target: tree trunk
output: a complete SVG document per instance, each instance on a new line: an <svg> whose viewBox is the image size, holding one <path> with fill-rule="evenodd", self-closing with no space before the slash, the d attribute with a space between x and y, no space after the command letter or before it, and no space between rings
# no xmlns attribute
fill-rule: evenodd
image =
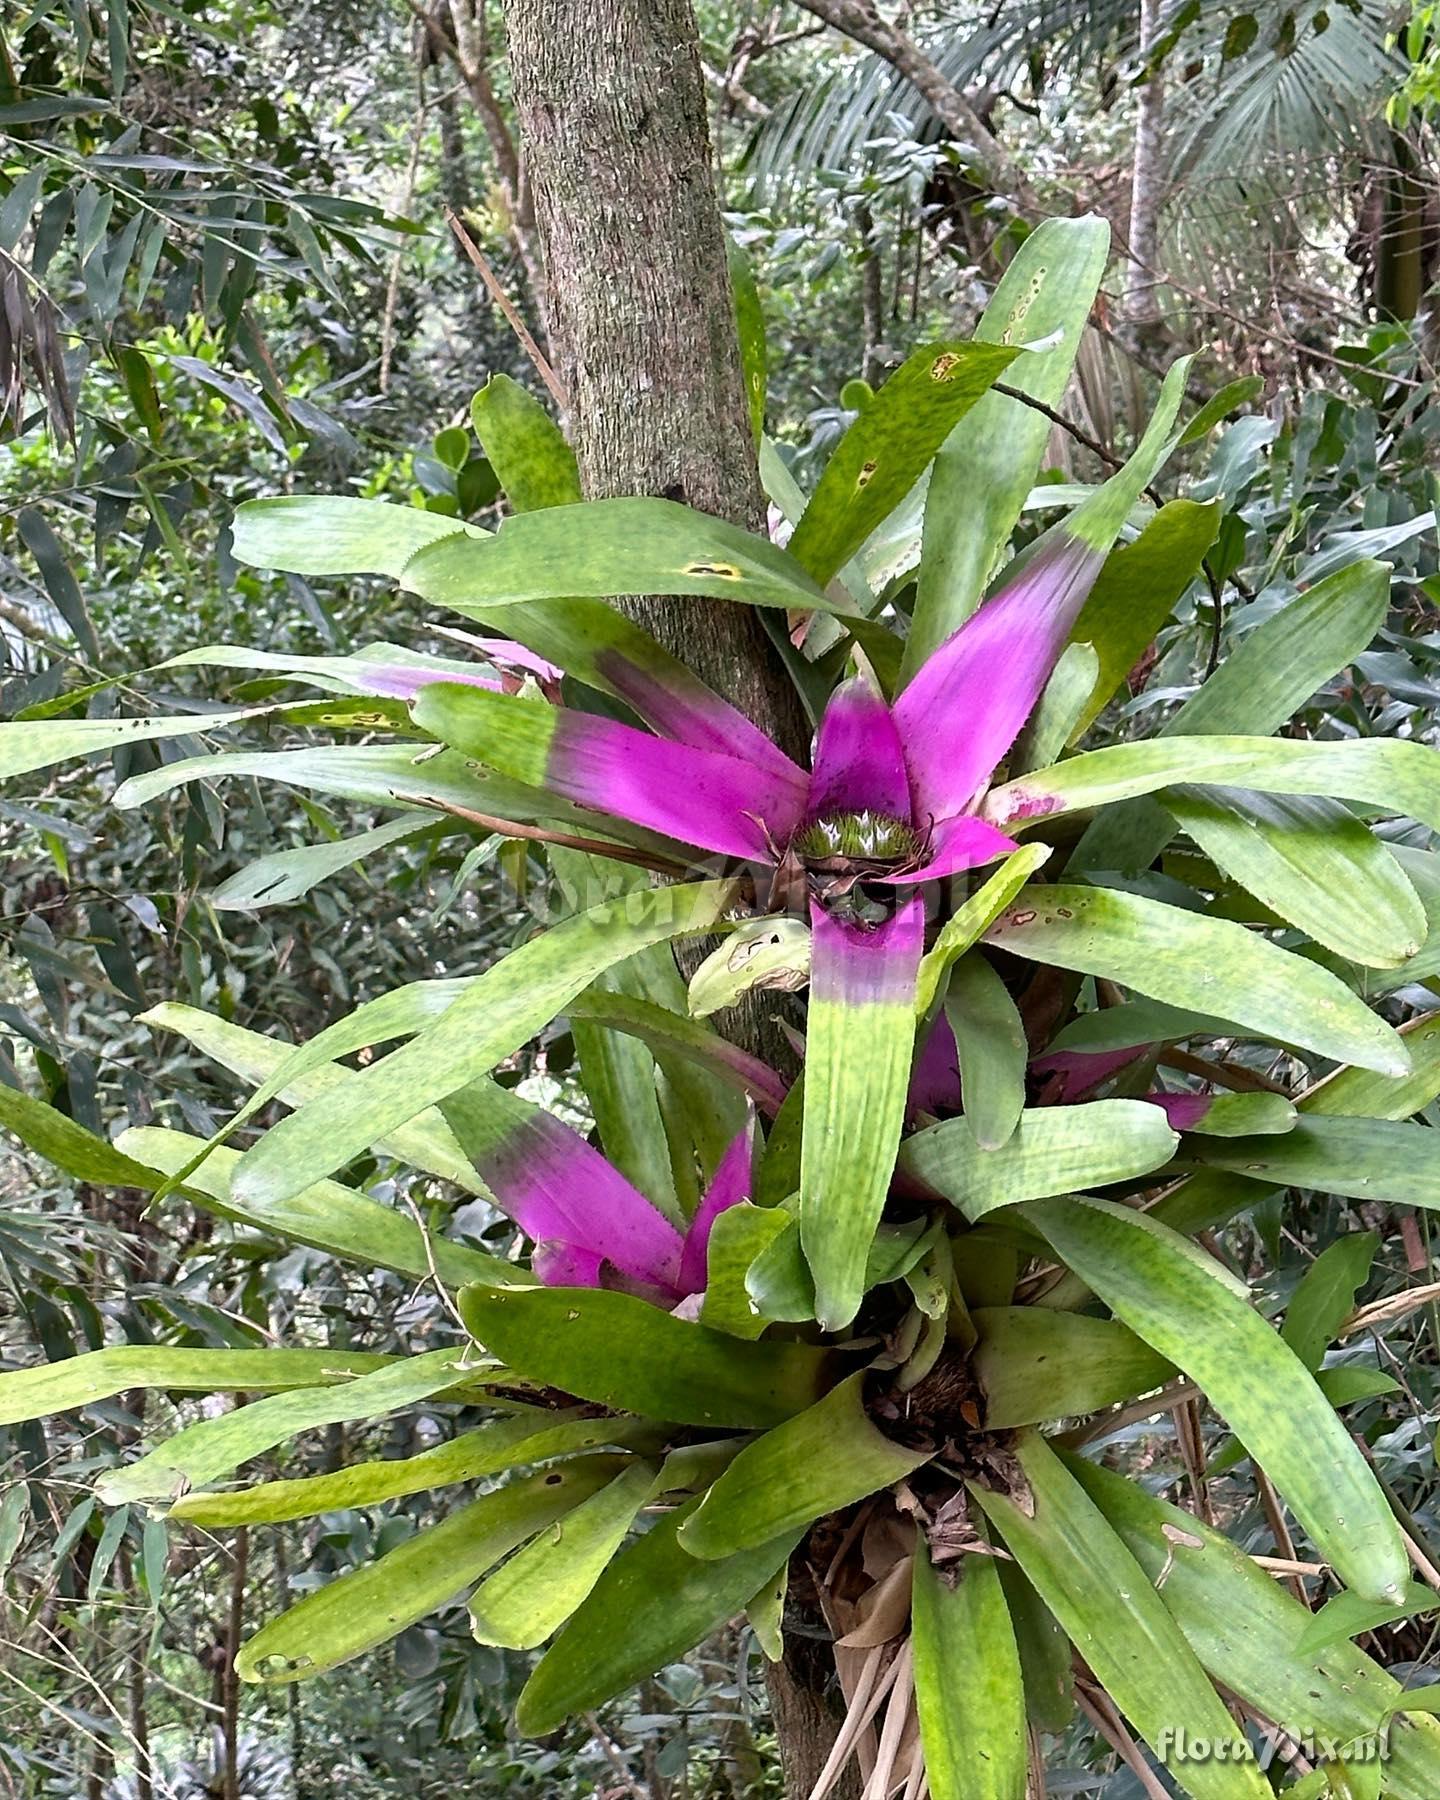
<svg viewBox="0 0 1440 1800"><path fill-rule="evenodd" d="M1163 185L1164 69L1158 65L1139 88L1132 168L1132 189L1129 235L1129 265L1126 287L1125 314L1131 325L1152 326L1160 321L1158 259L1160 209ZM1159 39L1163 0L1140 0L1139 47L1142 60L1151 52Z"/></svg>
<svg viewBox="0 0 1440 1800"><path fill-rule="evenodd" d="M704 82L690 0L505 0L514 99L545 267L550 342L569 403L569 431L587 498L643 494L666 496L760 532L766 517L744 389L723 230L713 187ZM618 604L792 754L803 758L809 731L803 710L754 609L703 598L633 598ZM815 1689L808 1737L790 1728L787 1709L777 1701L777 1723L791 1794L809 1792L815 1722L824 1708ZM737 1043L770 1049L765 1023L775 997L761 996L726 1021ZM816 1685L803 1669L787 1679L802 1694Z"/></svg>
<svg viewBox="0 0 1440 1800"><path fill-rule="evenodd" d="M970 150L972 171L989 181L994 192L1032 213L1039 210L1037 199L1020 165L991 132L965 96L901 28L884 20L872 0L797 0L804 9L877 54L917 90L951 137Z"/></svg>

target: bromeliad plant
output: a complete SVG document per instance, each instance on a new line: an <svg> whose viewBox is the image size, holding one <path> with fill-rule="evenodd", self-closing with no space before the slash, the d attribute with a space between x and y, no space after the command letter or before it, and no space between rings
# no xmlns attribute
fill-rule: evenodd
<svg viewBox="0 0 1440 1800"><path fill-rule="evenodd" d="M1207 1234L1288 1186L1426 1207L1440 1203L1440 1156L1414 1114L1440 1094L1440 1015L1410 1016L1401 992L1440 969L1440 862L1416 841L1440 825L1440 764L1420 742L1271 736L1369 644L1387 612L1387 570L1357 561L1266 613L1154 738L1086 749L1083 736L1194 580L1219 527L1218 505L1142 499L1175 444L1186 370L1173 371L1132 460L1005 568L1050 422L989 388L1000 374L1046 408L1058 403L1106 255L1103 227L1077 219L1038 230L1004 276L977 340L918 352L861 412L807 501L765 448L776 503L799 516L786 549L665 501L580 502L573 459L541 408L504 382L476 397L475 428L516 512L494 536L437 514L341 499L267 501L241 509L236 553L296 573L375 573L514 642L484 645L500 673L389 650L288 664L215 646L188 660L253 663L331 690L320 703L270 702L269 716L394 740L181 761L125 784L122 805L228 769L402 808L399 821L543 840L572 907L473 981L423 981L361 1007L300 1047L173 1004L152 1013L256 1090L214 1142L147 1127L107 1145L28 1097L0 1088L0 1120L61 1164L441 1286L462 1329L453 1345L398 1360L304 1347L249 1352L123 1346L0 1378L0 1419L22 1419L137 1387L269 1394L227 1417L197 1421L105 1478L101 1495L219 1528L485 1483L437 1523L274 1618L241 1651L241 1674L263 1684L315 1677L464 1595L481 1641L543 1653L519 1703L520 1728L543 1734L624 1691L744 1610L769 1657L800 1613L830 1629L847 1715L822 1790L859 1754L873 1794L1023 1800L1041 1733L1063 1731L1076 1706L1133 1762L1132 1732L1195 1800L1271 1794L1246 1747L1265 1731L1332 1746L1292 1791L1431 1797L1440 1789L1440 1731L1348 1637L1419 1604L1402 1526L1337 1410L1378 1390L1322 1363L1364 1273L1316 1269L1277 1333ZM805 770L608 602L641 592L764 606L817 727ZM237 1487L243 1464L306 1428L424 1402L455 1409L458 1433L422 1456ZM1248 1461L1342 1591L1319 1618L1213 1522L1207 1484ZM494 1205L520 1233L504 1258L424 1227L339 1177L366 1153ZM569 1018L599 1147L491 1076L558 1016ZM777 1071L706 1024L746 987L808 985L799 1068ZM1184 1512L1093 1457L1127 1423L1175 1414L1196 1506ZM10 772L132 739L195 731L189 719L20 722L0 729ZM669 945L723 932L687 1003ZM240 1154L220 1141L275 1099L293 1109ZM1207 1477L1203 1418L1234 1433Z"/></svg>

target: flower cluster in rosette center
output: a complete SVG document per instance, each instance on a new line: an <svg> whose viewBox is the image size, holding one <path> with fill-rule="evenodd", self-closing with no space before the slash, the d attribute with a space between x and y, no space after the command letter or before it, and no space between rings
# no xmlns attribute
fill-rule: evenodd
<svg viewBox="0 0 1440 1800"><path fill-rule="evenodd" d="M855 866L862 871L872 867L879 872L917 863L925 846L923 836L910 822L868 809L859 811L829 813L806 824L793 840L792 849L807 867L838 870Z"/></svg>

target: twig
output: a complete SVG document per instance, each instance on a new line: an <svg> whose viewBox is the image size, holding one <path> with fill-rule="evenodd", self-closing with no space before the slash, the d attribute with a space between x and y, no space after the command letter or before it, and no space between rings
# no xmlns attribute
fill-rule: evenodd
<svg viewBox="0 0 1440 1800"><path fill-rule="evenodd" d="M1270 1480L1256 1464L1254 1472L1262 1507L1281 1558L1293 1565L1295 1561L1295 1547L1287 1526L1278 1496ZM1302 1578L1296 1573L1287 1574L1287 1584L1296 1598L1309 1610L1310 1599Z"/></svg>
<svg viewBox="0 0 1440 1800"><path fill-rule="evenodd" d="M1092 452L1115 472L1125 467L1124 460L1106 447L1085 429L1053 408L1018 389L997 380L992 384L994 391L1035 410ZM1142 492L1158 507L1164 505L1164 498L1153 485L1147 485Z"/></svg>
<svg viewBox="0 0 1440 1800"><path fill-rule="evenodd" d="M504 315L561 412L568 412L568 397L550 364L488 263L453 209L446 207L445 212L446 219L458 243L479 274L491 296Z"/></svg>
<svg viewBox="0 0 1440 1800"><path fill-rule="evenodd" d="M1101 1735L1131 1771L1150 1800L1169 1800L1169 1796L1152 1772L1136 1744L1103 1691L1096 1687L1087 1693L1085 1686L1077 1680L1074 1691L1077 1703Z"/></svg>
<svg viewBox="0 0 1440 1800"><path fill-rule="evenodd" d="M645 1791L635 1780L622 1758L615 1744L604 1730L594 1712L586 1712L581 1715L585 1723L627 1791L638 1800L650 1800Z"/></svg>
<svg viewBox="0 0 1440 1800"><path fill-rule="evenodd" d="M549 831L537 826L528 826L430 797L418 798L415 803L473 823L502 836L551 844L595 854L664 874L680 876L689 872L685 866L673 860L603 840L565 833Z"/></svg>

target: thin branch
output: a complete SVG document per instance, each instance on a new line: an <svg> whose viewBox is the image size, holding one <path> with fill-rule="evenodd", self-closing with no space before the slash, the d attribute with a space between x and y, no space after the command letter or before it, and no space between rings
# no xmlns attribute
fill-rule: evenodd
<svg viewBox="0 0 1440 1800"><path fill-rule="evenodd" d="M493 816L456 804L426 797L417 799L416 804L459 818L502 836L556 845L587 852L668 875L683 876L689 872L685 865L673 860L600 839L552 831Z"/></svg>
<svg viewBox="0 0 1440 1800"><path fill-rule="evenodd" d="M562 412L568 412L568 397L547 359L483 255L453 210L447 207L445 213L447 222L464 252L479 273L488 291L504 315L546 387Z"/></svg>

